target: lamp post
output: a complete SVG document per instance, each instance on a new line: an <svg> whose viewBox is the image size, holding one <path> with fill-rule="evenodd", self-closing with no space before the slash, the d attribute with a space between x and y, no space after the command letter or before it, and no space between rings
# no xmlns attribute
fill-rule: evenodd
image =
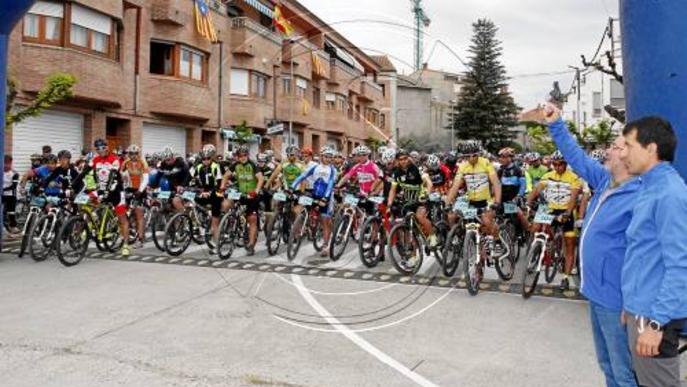
<svg viewBox="0 0 687 387"><path fill-rule="evenodd" d="M455 107L457 104L457 100L450 100L449 103L450 103L452 115L451 120L451 150L452 152L455 148L454 141L455 143Z"/></svg>

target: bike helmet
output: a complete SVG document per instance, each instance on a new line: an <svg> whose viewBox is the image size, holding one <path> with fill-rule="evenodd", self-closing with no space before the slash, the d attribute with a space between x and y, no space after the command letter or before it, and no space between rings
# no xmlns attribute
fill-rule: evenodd
<svg viewBox="0 0 687 387"><path fill-rule="evenodd" d="M481 144L479 141L471 140L467 140L469 141L464 141L463 143L459 144L459 148L462 154L467 155L479 154L482 153L482 149Z"/></svg>
<svg viewBox="0 0 687 387"><path fill-rule="evenodd" d="M43 159L43 155L34 153L30 156L30 160L33 161L39 161Z"/></svg>
<svg viewBox="0 0 687 387"><path fill-rule="evenodd" d="M140 153L141 150L139 146L135 144L131 144L127 149L127 153L132 154L136 154Z"/></svg>
<svg viewBox="0 0 687 387"><path fill-rule="evenodd" d="M410 151L410 157L414 159L419 159L420 157L420 153L416 151L412 151L411 153Z"/></svg>
<svg viewBox="0 0 687 387"><path fill-rule="evenodd" d="M396 157L396 152L395 150L391 148L387 148L384 153L383 152L381 156L381 160L385 165L394 161Z"/></svg>
<svg viewBox="0 0 687 387"><path fill-rule="evenodd" d="M58 159L64 159L62 158L71 159L72 155L71 155L70 151L66 150L61 150L58 154Z"/></svg>
<svg viewBox="0 0 687 387"><path fill-rule="evenodd" d="M427 166L430 170L436 170L440 168L441 164L440 160L439 159L436 155L432 154L430 154L427 158L426 162Z"/></svg>
<svg viewBox="0 0 687 387"><path fill-rule="evenodd" d="M594 160L602 164L604 164L606 160L606 152L603 150L598 149L593 151L591 151L589 156Z"/></svg>
<svg viewBox="0 0 687 387"><path fill-rule="evenodd" d="M268 161L268 156L264 153L259 153L256 158L258 163L267 163Z"/></svg>
<svg viewBox="0 0 687 387"><path fill-rule="evenodd" d="M213 158L216 154L216 149L214 145L210 144L205 144L207 145L204 145L200 153L200 157L203 158Z"/></svg>
<svg viewBox="0 0 687 387"><path fill-rule="evenodd" d="M170 146L166 146L160 154L161 159L165 160L170 159L175 157L173 148Z"/></svg>
<svg viewBox="0 0 687 387"><path fill-rule="evenodd" d="M450 152L446 154L444 163L445 162L450 168L453 168L457 163L457 158L454 152Z"/></svg>
<svg viewBox="0 0 687 387"><path fill-rule="evenodd" d="M334 157L336 153L336 150L330 146L326 146L324 147L323 147L320 153L323 156L327 156Z"/></svg>
<svg viewBox="0 0 687 387"><path fill-rule="evenodd" d="M515 151L513 148L509 147L504 147L506 148L502 148L498 153L498 156L503 157L514 157L515 155Z"/></svg>
<svg viewBox="0 0 687 387"><path fill-rule="evenodd" d="M274 151L270 149L266 149L264 153L268 160L272 159L274 156Z"/></svg>
<svg viewBox="0 0 687 387"><path fill-rule="evenodd" d="M94 146L96 149L104 147L107 147L107 145L106 141L100 138L99 138L94 141Z"/></svg>
<svg viewBox="0 0 687 387"><path fill-rule="evenodd" d="M58 160L57 156L51 153L45 156L45 160L46 164L49 163L56 163Z"/></svg>
<svg viewBox="0 0 687 387"><path fill-rule="evenodd" d="M294 146L289 146L288 148L287 146L286 152L287 156L298 156L300 151L299 151L298 147Z"/></svg>
<svg viewBox="0 0 687 387"><path fill-rule="evenodd" d="M558 150L551 154L550 158L552 162L565 161L563 156L561 152Z"/></svg>
<svg viewBox="0 0 687 387"><path fill-rule="evenodd" d="M366 146L364 145L360 145L354 149L353 154L356 156L366 156L370 154L371 153L370 149Z"/></svg>
<svg viewBox="0 0 687 387"><path fill-rule="evenodd" d="M249 153L249 148L245 145L241 145L237 148L236 152L237 156L246 155L250 154Z"/></svg>
<svg viewBox="0 0 687 387"><path fill-rule="evenodd" d="M301 151L301 154L304 156L311 156L313 155L313 151L311 147L303 147Z"/></svg>
<svg viewBox="0 0 687 387"><path fill-rule="evenodd" d="M398 149L396 153L396 157L397 159L404 156L409 156L409 152L407 150L403 149Z"/></svg>

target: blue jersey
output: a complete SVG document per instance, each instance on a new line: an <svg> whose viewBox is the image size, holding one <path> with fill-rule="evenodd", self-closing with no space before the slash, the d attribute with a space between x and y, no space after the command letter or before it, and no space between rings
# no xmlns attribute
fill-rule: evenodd
<svg viewBox="0 0 687 387"><path fill-rule="evenodd" d="M60 174L54 179L52 180L44 190L45 194L49 196L56 196L60 194L62 187L62 182L63 178ZM45 181L52 173L47 166L42 166L34 170L35 175L38 177L41 183Z"/></svg>

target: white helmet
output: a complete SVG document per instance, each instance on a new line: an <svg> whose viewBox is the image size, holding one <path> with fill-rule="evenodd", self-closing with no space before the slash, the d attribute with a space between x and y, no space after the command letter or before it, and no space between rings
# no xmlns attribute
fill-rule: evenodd
<svg viewBox="0 0 687 387"><path fill-rule="evenodd" d="M203 158L211 158L215 156L216 154L216 149L214 145L212 144L208 144L204 145L199 155Z"/></svg>
<svg viewBox="0 0 687 387"><path fill-rule="evenodd" d="M369 148L367 146L363 145L360 145L353 150L353 155L359 156L364 155L369 155L371 152Z"/></svg>
<svg viewBox="0 0 687 387"><path fill-rule="evenodd" d="M175 154L173 148L170 146L166 146L163 150L160 155L163 160L169 159L175 157Z"/></svg>
<svg viewBox="0 0 687 387"><path fill-rule="evenodd" d="M385 164L387 164L394 161L396 157L396 153L395 149L391 148L388 148L381 156L381 161Z"/></svg>
<svg viewBox="0 0 687 387"><path fill-rule="evenodd" d="M326 146L321 149L320 154L324 156L331 156L331 157L335 156L336 152L336 150L330 146Z"/></svg>
<svg viewBox="0 0 687 387"><path fill-rule="evenodd" d="M140 148L139 146L135 144L131 144L127 149L127 153L140 153Z"/></svg>
<svg viewBox="0 0 687 387"><path fill-rule="evenodd" d="M432 154L430 154L427 159L426 164L427 162L427 167L431 170L436 170L440 168L441 163L439 159L436 155Z"/></svg>

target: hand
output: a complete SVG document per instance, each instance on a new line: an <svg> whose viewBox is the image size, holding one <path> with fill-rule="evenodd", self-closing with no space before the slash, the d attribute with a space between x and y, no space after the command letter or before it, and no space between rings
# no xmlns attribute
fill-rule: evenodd
<svg viewBox="0 0 687 387"><path fill-rule="evenodd" d="M639 356L650 357L656 356L660 354L659 347L662 340L663 335L663 331L657 331L646 326L643 332L638 336L636 346L636 351Z"/></svg>
<svg viewBox="0 0 687 387"><path fill-rule="evenodd" d="M200 195L201 198L208 198L210 195L210 193L208 192L202 192Z"/></svg>
<svg viewBox="0 0 687 387"><path fill-rule="evenodd" d="M256 191L252 191L247 194L247 196L251 199L253 199L257 197L258 193Z"/></svg>
<svg viewBox="0 0 687 387"><path fill-rule="evenodd" d="M179 194L181 194L183 192L184 188L185 187L179 186L176 188L176 192Z"/></svg>
<svg viewBox="0 0 687 387"><path fill-rule="evenodd" d="M561 111L558 107L551 103L548 103L544 106L543 111L543 115L544 121L546 124L550 124L556 121L561 118Z"/></svg>

